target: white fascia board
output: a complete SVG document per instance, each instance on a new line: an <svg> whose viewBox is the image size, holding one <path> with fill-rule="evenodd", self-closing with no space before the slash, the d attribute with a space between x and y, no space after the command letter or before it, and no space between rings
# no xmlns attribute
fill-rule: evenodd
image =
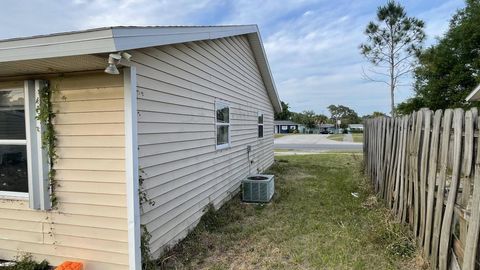
<svg viewBox="0 0 480 270"><path fill-rule="evenodd" d="M246 34L255 32L257 29L255 25L241 25L241 26L181 27L115 27L95 29L84 31L72 32L22 38L11 39L0 41L0 62L16 61L47 58L91 54L105 53L143 48L148 47L219 38L229 36Z"/></svg>
<svg viewBox="0 0 480 270"><path fill-rule="evenodd" d="M248 25L244 26L238 26L198 27L166 27L126 28L112 28L115 45L117 51L122 51L142 48L174 44L196 41L214 39L231 36L253 33L257 31L256 26L252 25Z"/></svg>
<svg viewBox="0 0 480 270"><path fill-rule="evenodd" d="M257 61L257 64L263 79L269 97L274 108L274 111L278 113L282 111L281 101L279 97L273 77L270 68L259 31L258 32L258 28L256 32L248 35L249 41L251 45L254 54Z"/></svg>
<svg viewBox="0 0 480 270"><path fill-rule="evenodd" d="M101 29L103 30L80 32L75 32L64 34L15 39L0 41L0 62L16 61L36 59L91 54L103 53L116 51L115 44L112 35L112 29Z"/></svg>
<svg viewBox="0 0 480 270"><path fill-rule="evenodd" d="M466 97L466 101L476 101L480 100L480 84Z"/></svg>

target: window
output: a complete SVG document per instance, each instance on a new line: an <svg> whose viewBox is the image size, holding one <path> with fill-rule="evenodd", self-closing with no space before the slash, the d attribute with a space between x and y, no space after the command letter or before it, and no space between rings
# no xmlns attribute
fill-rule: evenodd
<svg viewBox="0 0 480 270"><path fill-rule="evenodd" d="M264 124L263 125L264 118L263 114L259 112L258 115L258 138L263 138Z"/></svg>
<svg viewBox="0 0 480 270"><path fill-rule="evenodd" d="M0 88L0 192L7 195L22 195L20 193L28 193L27 145L26 133L25 94L23 87L15 88Z"/></svg>
<svg viewBox="0 0 480 270"><path fill-rule="evenodd" d="M216 101L215 103L216 119L215 117L216 133L216 148L221 149L226 148L230 146L230 109L228 104L222 101Z"/></svg>
<svg viewBox="0 0 480 270"><path fill-rule="evenodd" d="M0 83L0 197L16 199L29 199L29 208L36 209L46 210L51 208L49 197L48 172L48 165L46 161L46 153L41 146L41 139L42 127L39 121L35 119L36 101L38 98L38 91L46 81L38 80L29 80L22 82L12 82Z"/></svg>

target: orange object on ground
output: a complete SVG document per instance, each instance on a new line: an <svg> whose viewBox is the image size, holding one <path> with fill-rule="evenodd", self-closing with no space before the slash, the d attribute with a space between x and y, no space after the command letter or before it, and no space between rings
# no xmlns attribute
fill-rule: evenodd
<svg viewBox="0 0 480 270"><path fill-rule="evenodd" d="M77 262L65 261L60 265L55 268L55 270L83 270L83 263Z"/></svg>

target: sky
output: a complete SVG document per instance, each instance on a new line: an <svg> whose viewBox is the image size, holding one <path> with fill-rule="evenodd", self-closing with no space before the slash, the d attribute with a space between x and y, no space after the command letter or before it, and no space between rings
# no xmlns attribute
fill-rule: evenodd
<svg viewBox="0 0 480 270"><path fill-rule="evenodd" d="M366 39L363 32L368 22L374 20L377 7L384 4L386 0L232 0L62 0L55 1L38 0L2 0L2 8L0 12L0 39L116 25L203 25L258 24L280 98L289 104L293 111L313 110L317 113L328 114L327 106L331 104L348 106L362 115L376 111L389 112L390 96L386 85L365 80L362 75L362 67L367 68L368 64L360 55L358 47ZM409 15L426 21L427 46L432 44L447 30L450 19L457 9L464 7L464 0L399 0ZM396 104L412 96L411 78L405 78L396 95Z"/></svg>

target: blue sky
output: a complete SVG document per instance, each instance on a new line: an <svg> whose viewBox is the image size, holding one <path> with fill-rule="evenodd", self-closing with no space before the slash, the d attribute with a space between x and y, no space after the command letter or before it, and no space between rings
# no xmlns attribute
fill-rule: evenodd
<svg viewBox="0 0 480 270"><path fill-rule="evenodd" d="M385 85L366 81L361 77L362 66L367 65L359 53L358 46L364 39L363 30L367 23L374 18L377 7L387 1L369 0L239 0L172 0L74 0L70 1L22 0L2 0L2 9L0 13L0 38L6 38L75 30L114 25L204 25L227 24L258 24L260 28L272 71L281 99L289 103L293 110L298 111L312 109L317 113L329 114L326 107L331 104L342 104L352 108L362 115L376 111L389 112L389 92ZM427 45L435 43L435 38L442 35L448 27L451 16L456 10L464 6L464 0L406 0L401 2L406 8L409 15L417 17L426 21ZM404 82L408 85L398 89L396 102L399 102L412 95L410 83L412 79L406 78Z"/></svg>

